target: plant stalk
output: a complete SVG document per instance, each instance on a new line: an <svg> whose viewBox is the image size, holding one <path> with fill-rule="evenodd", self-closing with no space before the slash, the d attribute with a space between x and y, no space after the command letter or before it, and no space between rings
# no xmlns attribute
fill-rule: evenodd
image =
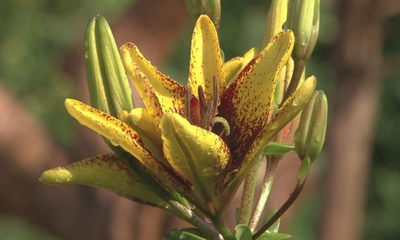
<svg viewBox="0 0 400 240"><path fill-rule="evenodd" d="M280 157L276 156L270 156L272 157L267 157L267 163L266 170L261 188L261 192L256 206L251 220L249 224L249 228L253 231L254 231L256 227L263 212L273 184L277 167L280 159Z"/></svg>

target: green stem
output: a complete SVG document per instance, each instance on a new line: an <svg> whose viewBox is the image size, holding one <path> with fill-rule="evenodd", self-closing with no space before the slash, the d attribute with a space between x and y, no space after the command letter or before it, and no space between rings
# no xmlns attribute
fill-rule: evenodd
<svg viewBox="0 0 400 240"><path fill-rule="evenodd" d="M263 157L260 155L259 159L256 164L253 165L244 181L243 191L242 195L241 204L239 210L239 214L237 222L237 224L243 224L247 225L250 219L254 196L258 173L260 168Z"/></svg>
<svg viewBox="0 0 400 240"><path fill-rule="evenodd" d="M223 218L218 217L212 220L212 222L213 226L217 229L222 237L223 240L235 240L235 238L231 231L227 225L225 220Z"/></svg>
<svg viewBox="0 0 400 240"><path fill-rule="evenodd" d="M209 239L219 239L219 233L214 227L198 217L191 209L183 205L183 204L187 203L186 199L183 201L175 196L170 192L164 188L152 178L146 174L143 166L139 164L137 160L132 156L121 150L117 153L125 162L129 168L141 181L147 188L155 193L169 205L169 207L165 209L186 221L192 224L208 235ZM178 202L177 200L181 200L183 202Z"/></svg>
<svg viewBox="0 0 400 240"><path fill-rule="evenodd" d="M251 220L249 224L249 228L253 231L254 231L259 221L264 209L272 187L274 180L276 171L280 158L277 156L270 156L272 157L267 157L267 163L266 170L261 188L261 192Z"/></svg>
<svg viewBox="0 0 400 240"><path fill-rule="evenodd" d="M174 201L169 201L168 203L171 208L172 209L166 209L173 213L190 223L197 227L211 239L219 240L220 239L220 235L217 229L216 229L211 225L206 222L193 213L193 211L184 206L178 202Z"/></svg>
<svg viewBox="0 0 400 240"><path fill-rule="evenodd" d="M298 182L295 188L286 201L270 220L261 227L253 236L253 240L257 239L259 237L275 223L287 210L295 201L301 192L305 183L305 180L301 182Z"/></svg>

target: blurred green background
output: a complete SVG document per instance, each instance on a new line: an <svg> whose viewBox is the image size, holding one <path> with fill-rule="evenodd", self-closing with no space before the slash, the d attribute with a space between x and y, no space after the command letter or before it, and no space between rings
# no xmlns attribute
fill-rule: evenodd
<svg viewBox="0 0 400 240"><path fill-rule="evenodd" d="M56 143L68 149L74 142L77 134L72 126L73 122L64 109L63 104L64 98L76 95L76 81L66 73L63 64L69 53L81 43L86 24L91 17L99 13L107 18L112 25L131 7L137 2L130 0L115 1L103 0L88 0L84 1L70 0L51 1L47 0L2 0L0 8L0 80L4 87L24 105L29 112L49 129ZM382 88L378 121L376 131L368 189L366 216L363 228L363 238L368 240L383 239L389 240L400 239L400 163L399 159L400 153L400 72L399 68L400 44L400 16L395 16L386 21L384 32L384 58L389 64L385 66L385 78L382 82ZM222 1L222 20L220 30L220 41L227 59L242 54L252 46L261 46L265 22L265 17L268 1L254 0L252 1ZM312 59L308 65L307 74L319 76L318 88L325 90L329 99L336 81L335 73L329 58L340 28L335 8L331 1L322 1L320 38ZM322 197L321 189L315 189L301 205L289 231L298 239L317 239ZM194 21L188 20L184 28L179 34L170 54L166 56L162 69L176 79L186 80L191 32ZM46 230L33 227L21 216L2 214L0 218L0 239L58 239L45 233ZM322 170L324 165L322 157L315 167Z"/></svg>

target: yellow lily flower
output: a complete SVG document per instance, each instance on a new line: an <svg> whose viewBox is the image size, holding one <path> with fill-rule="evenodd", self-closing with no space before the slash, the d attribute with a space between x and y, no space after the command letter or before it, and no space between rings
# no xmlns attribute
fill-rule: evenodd
<svg viewBox="0 0 400 240"><path fill-rule="evenodd" d="M135 161L151 179L168 191L178 193L199 209L207 216L221 216L225 211L237 189L247 173L272 137L293 118L298 114L311 97L315 87L316 81L314 77L307 79L292 96L287 99L276 114L273 114L273 98L277 80L293 49L294 37L291 31L278 33L262 51L253 50L242 58L237 58L224 64L221 58L218 38L214 25L208 17L203 15L198 19L193 33L191 51L188 83L186 87L159 71L144 57L133 43L127 43L121 47L122 60L126 71L144 102L146 108L135 108L131 111L122 111L118 119L76 100L67 99L65 103L68 112L80 122L110 140L112 144L121 148L132 156L128 161ZM136 199L162 207L166 203L147 195L141 197L139 192L132 197L127 194L121 186L106 187L126 197ZM60 179L55 170L50 170L42 176L41 180L48 183L59 183L65 181ZM124 158L117 153L100 159L107 162L109 158ZM97 187L104 187L104 183L96 179L92 179ZM128 182L137 175L124 173Z"/></svg>

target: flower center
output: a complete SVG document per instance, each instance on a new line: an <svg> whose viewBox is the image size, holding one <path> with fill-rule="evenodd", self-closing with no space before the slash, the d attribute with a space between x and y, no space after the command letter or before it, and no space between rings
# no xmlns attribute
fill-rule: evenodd
<svg viewBox="0 0 400 240"><path fill-rule="evenodd" d="M220 136L225 135L229 135L230 129L229 125L226 119L220 117L216 117L217 113L217 109L219 96L219 87L218 80L216 74L213 77L213 94L211 99L207 100L204 93L203 86L200 85L197 90L198 92L198 98L192 95L190 86L187 86L186 90L185 109L185 117L191 124L196 125L202 128L219 134ZM213 128L216 123L221 123L223 128L219 127Z"/></svg>

